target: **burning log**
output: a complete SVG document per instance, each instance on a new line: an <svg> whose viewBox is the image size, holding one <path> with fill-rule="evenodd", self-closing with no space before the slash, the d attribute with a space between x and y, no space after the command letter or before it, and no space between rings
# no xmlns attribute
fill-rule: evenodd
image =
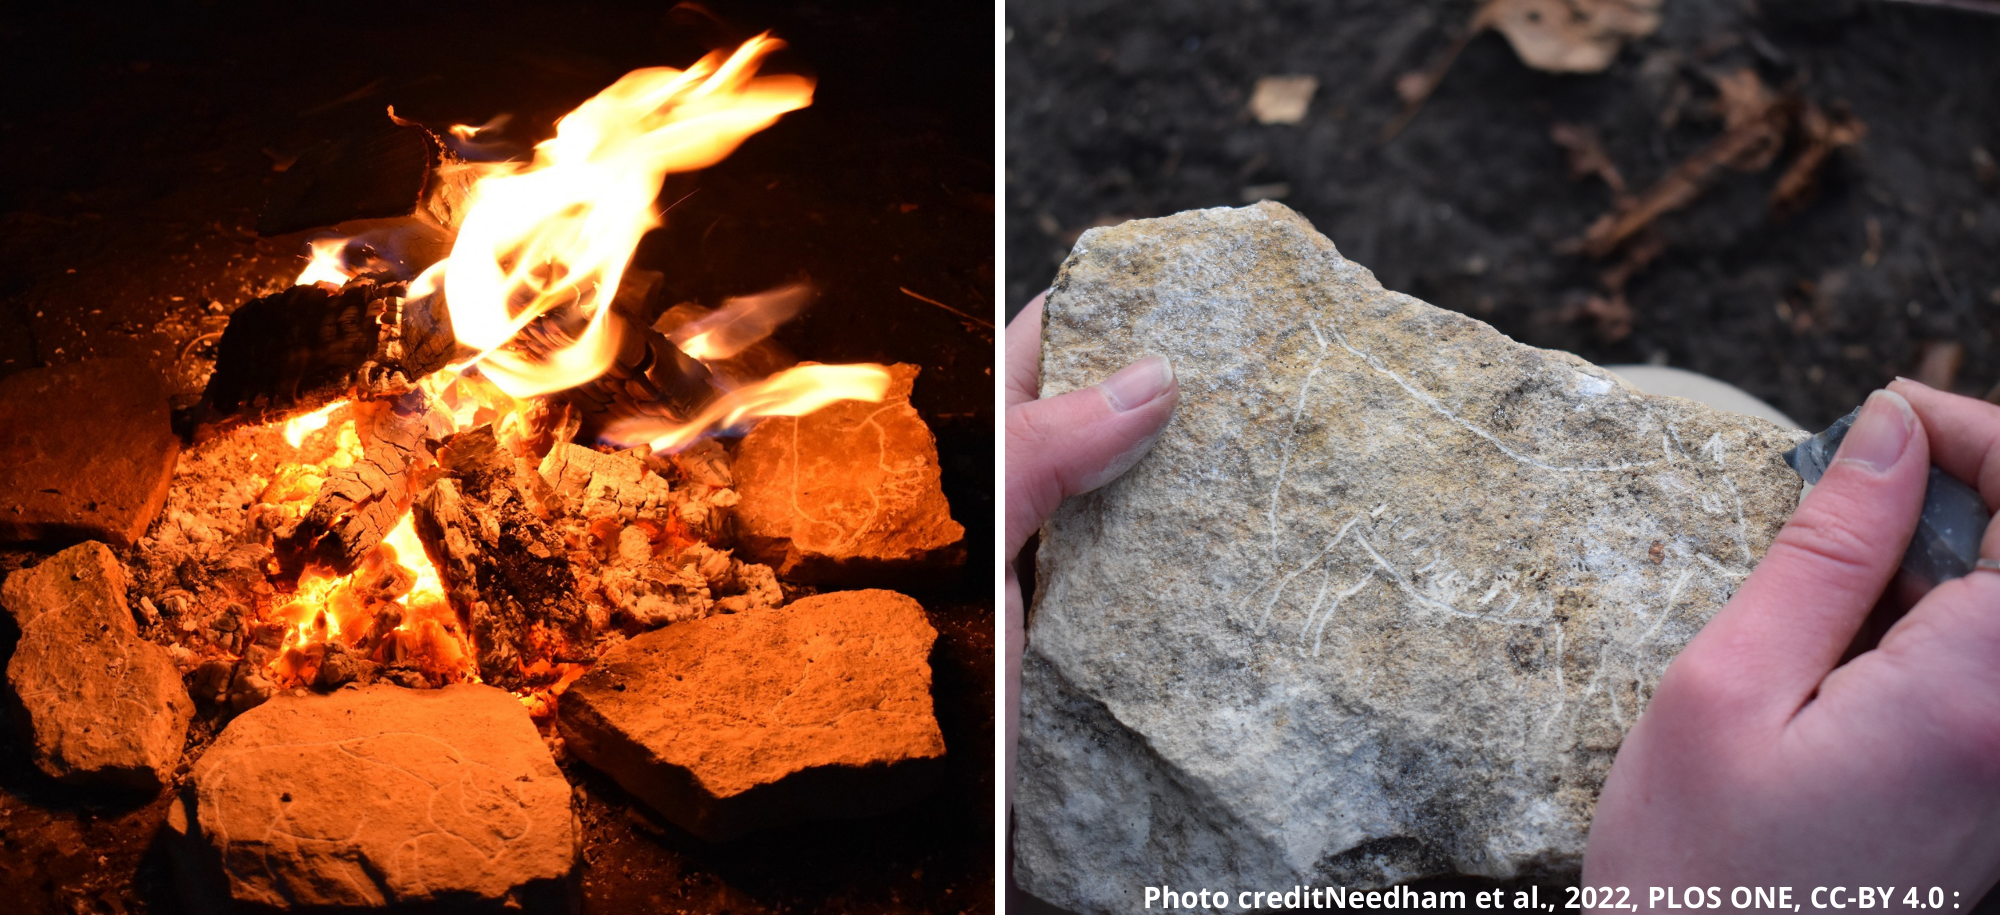
<svg viewBox="0 0 2000 915"><path fill-rule="evenodd" d="M321 486L313 506L293 528L278 535L276 552L281 568L293 576L310 564L344 575L354 570L381 541L409 509L414 496L414 472L432 461L424 443L432 415L432 399L421 389L412 389L392 403L367 403L360 408L366 422L362 456L354 463L331 474Z"/></svg>
<svg viewBox="0 0 2000 915"><path fill-rule="evenodd" d="M425 224L448 233L463 217L473 173L438 137L414 123L395 118L392 112L389 122L314 146L285 171L269 195L257 227L259 234L269 237L360 220L392 219Z"/></svg>
<svg viewBox="0 0 2000 915"><path fill-rule="evenodd" d="M489 425L452 436L437 457L450 476L435 483L414 506L415 529L437 570L453 609L466 624L475 647L478 670L483 681L511 689L526 685L524 670L530 659L577 660L587 652L588 620L563 539L535 514L513 480L513 459L499 445Z"/></svg>
<svg viewBox="0 0 2000 915"><path fill-rule="evenodd" d="M440 294L406 300L406 284L358 278L336 292L320 285L301 285L248 302L234 313L218 344L216 366L193 416L196 428L211 433L236 426L280 421L349 396L400 397L418 380L444 367L459 350Z"/></svg>

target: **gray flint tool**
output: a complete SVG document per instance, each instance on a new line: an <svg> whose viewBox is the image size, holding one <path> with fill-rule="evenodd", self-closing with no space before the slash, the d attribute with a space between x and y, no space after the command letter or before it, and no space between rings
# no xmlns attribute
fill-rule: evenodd
<svg viewBox="0 0 2000 915"><path fill-rule="evenodd" d="M1901 568L1932 586L1971 573L1990 515L1980 495L1969 486L1932 465L1929 474L1921 515L1911 542L1901 562ZM1825 429L1782 455L1807 483L1817 483L1836 455L1840 444L1861 410L1857 408Z"/></svg>

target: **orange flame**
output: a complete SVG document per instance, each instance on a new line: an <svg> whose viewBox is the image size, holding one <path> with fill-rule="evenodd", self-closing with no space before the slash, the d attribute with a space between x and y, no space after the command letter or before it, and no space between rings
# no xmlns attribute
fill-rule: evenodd
<svg viewBox="0 0 2000 915"><path fill-rule="evenodd" d="M878 402L885 397L892 379L885 366L865 364L861 365L802 365L780 372L765 379L725 393L687 423L675 424L648 417L638 417L613 423L605 437L625 444L648 442L655 451L672 452L688 446L710 431L725 429L755 419L774 416L803 416L837 401L850 400Z"/></svg>
<svg viewBox="0 0 2000 915"><path fill-rule="evenodd" d="M354 276L345 264L344 251L349 239L342 236L324 236L308 240L309 263L295 281L294 285L309 285L317 283L327 283L337 287L343 286Z"/></svg>
<svg viewBox="0 0 2000 915"><path fill-rule="evenodd" d="M310 413L292 418L285 423L283 433L286 440L294 449L300 448L307 437L327 425L331 413L347 404L346 400L338 400Z"/></svg>
<svg viewBox="0 0 2000 915"><path fill-rule="evenodd" d="M768 336L781 324L796 316L811 301L813 290L808 284L796 283L756 294L727 299L717 311L676 329L668 338L690 357L704 361L728 358Z"/></svg>
<svg viewBox="0 0 2000 915"><path fill-rule="evenodd" d="M438 265L458 341L480 351L482 372L511 396L522 398L574 387L605 372L618 349L608 309L640 237L660 222L654 203L666 174L707 168L783 114L810 104L813 84L800 76L755 76L759 60L783 45L762 34L728 55L713 53L685 71L662 67L633 71L559 121L556 136L538 145L534 161L526 166L496 166L473 187L471 203L449 259ZM583 326L564 330L571 341L531 355L507 346L529 322L557 310Z"/></svg>

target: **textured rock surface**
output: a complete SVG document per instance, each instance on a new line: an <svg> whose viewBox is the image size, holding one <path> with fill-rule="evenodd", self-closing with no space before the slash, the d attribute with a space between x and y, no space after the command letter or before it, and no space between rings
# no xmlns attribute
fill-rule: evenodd
<svg viewBox="0 0 2000 915"><path fill-rule="evenodd" d="M89 542L67 549L39 565L9 575L0 596L23 634L7 666L8 686L25 717L36 765L57 780L78 785L99 785L152 794L169 781L181 759L193 705L166 650L141 638L127 602L128 576L120 561L101 543Z"/></svg>
<svg viewBox="0 0 2000 915"><path fill-rule="evenodd" d="M169 810L168 827L184 899L190 911L271 910L572 911L580 835L571 807L571 791L518 699L492 686L460 685L438 690L411 690L385 684L322 695L280 695L235 719L195 765L191 789Z"/></svg>
<svg viewBox="0 0 2000 915"><path fill-rule="evenodd" d="M181 442L172 430L168 402L143 363L129 360L98 360L25 371L0 379L0 468L0 539L71 541L95 539L126 547L141 536L164 504Z"/></svg>
<svg viewBox="0 0 2000 915"><path fill-rule="evenodd" d="M634 638L609 652L565 693L559 707L560 730L570 751L608 774L674 822L695 834L715 841L795 820L868 815L885 811L926 789L946 748L933 714L929 655L936 634L917 601L891 591L867 590L816 595L787 606L679 623Z"/></svg>
<svg viewBox="0 0 2000 915"><path fill-rule="evenodd" d="M800 418L763 419L738 447L733 470L741 500L735 512L744 552L791 580L849 586L893 583L913 575L933 574L964 562L963 526L952 519L941 486L935 438L908 401L918 372L914 365L891 366L893 379L887 398L879 404L844 400Z"/></svg>
<svg viewBox="0 0 2000 915"><path fill-rule="evenodd" d="M1146 352L1169 354L1183 386L1179 409L1159 443L1130 473L1097 493L1065 503L1043 532L1025 675L1016 803L1018 876L1028 891L1081 913L1132 910L1139 886L1288 887L1300 883L1372 885L1449 871L1497 876L1576 869L1596 796L1616 749L1671 658L1736 589L1795 505L1800 484L1778 455L1804 435L1674 398L1645 396L1574 356L1517 345L1482 323L1386 290L1289 209L1271 204L1193 212L1085 233L1063 269L1045 307L1043 396L1091 385Z"/></svg>

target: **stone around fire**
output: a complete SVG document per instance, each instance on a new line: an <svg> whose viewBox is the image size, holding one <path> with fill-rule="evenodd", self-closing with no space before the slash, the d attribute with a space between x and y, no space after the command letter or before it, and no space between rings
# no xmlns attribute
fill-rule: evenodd
<svg viewBox="0 0 2000 915"><path fill-rule="evenodd" d="M91 541L66 550L37 566L9 574L0 596L22 632L6 671L8 686L25 716L36 766L56 780L79 786L103 786L152 796L170 781L181 759L193 704L167 651L141 637L127 603L128 577L124 567L105 545Z"/></svg>
<svg viewBox="0 0 2000 915"><path fill-rule="evenodd" d="M953 519L942 491L935 437L908 401L919 369L900 363L890 368L893 379L887 398L879 403L841 401L800 418L778 417L763 420L737 447L733 471L741 501L735 512L743 552L790 580L844 586L891 584L954 569L964 561L964 527Z"/></svg>
<svg viewBox="0 0 2000 915"><path fill-rule="evenodd" d="M142 536L165 502L181 443L171 428L169 405L160 384L143 363L131 360L97 360L29 370L0 379L0 468L0 540L104 541L123 548Z"/></svg>
<svg viewBox="0 0 2000 915"><path fill-rule="evenodd" d="M1795 507L1800 485L1778 455L1804 434L1676 398L1647 396L1574 356L1516 344L1483 323L1387 290L1290 209L1270 203L1132 222L1083 234L1046 299L1041 395L1080 390L1150 352L1170 357L1182 390L1175 416L1151 452L1117 482L1063 504L1041 534L1036 601L1025 662L1015 802L1017 879L1028 892L1078 913L1132 911L1138 887L1377 887L1429 875L1575 874L1604 774L1667 664L1740 585Z"/></svg>
<svg viewBox="0 0 2000 915"><path fill-rule="evenodd" d="M184 901L189 911L280 911L573 912L581 833L571 806L572 793L518 698L494 687L468 684L424 691L380 684L326 694L282 694L233 720L193 769L192 784L169 809L168 831Z"/></svg>
<svg viewBox="0 0 2000 915"><path fill-rule="evenodd" d="M644 633L609 652L565 693L559 707L559 726L569 751L606 773L677 825L714 842L795 820L872 815L889 810L927 789L946 747L933 714L929 655L936 634L917 601L892 591L866 590L815 595L782 608L711 617Z"/></svg>

